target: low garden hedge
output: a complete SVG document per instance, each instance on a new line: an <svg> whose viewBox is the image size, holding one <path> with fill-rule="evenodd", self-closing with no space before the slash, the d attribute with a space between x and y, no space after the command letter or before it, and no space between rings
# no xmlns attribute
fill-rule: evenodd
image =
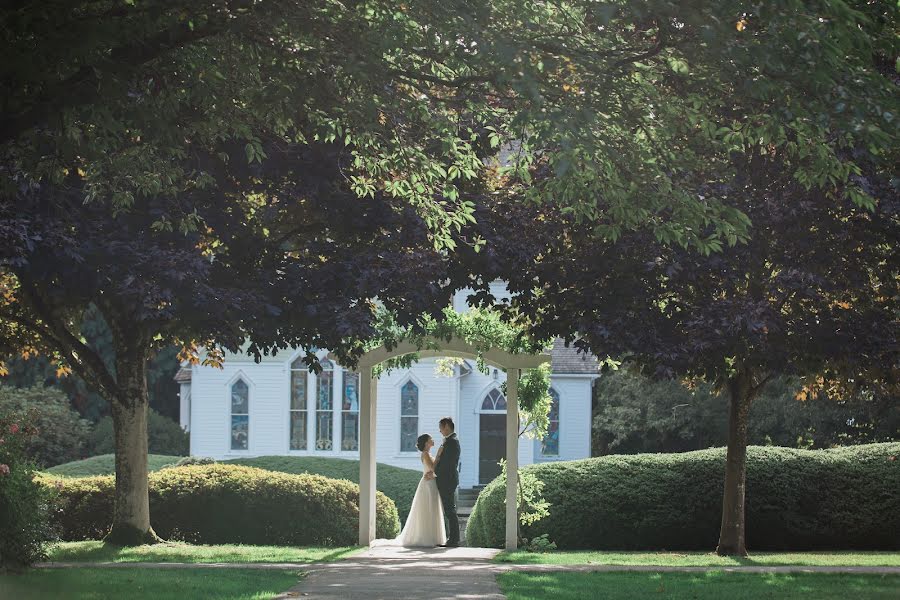
<svg viewBox="0 0 900 600"><path fill-rule="evenodd" d="M235 543L277 545L355 545L358 541L359 487L349 482L313 475L294 475L235 465L212 464L170 468L149 474L151 522L157 534L164 538L204 544ZM58 478L43 473L37 477L43 484L57 490L55 518L63 540L102 539L109 530L114 508L114 477ZM378 537L393 538L399 533L399 519L394 502L379 491L376 501L376 532Z"/></svg>
<svg viewBox="0 0 900 600"><path fill-rule="evenodd" d="M615 455L575 461L546 463L524 467L545 483L544 498L551 503L550 516L522 529L522 536L530 539L545 533L561 549L707 549L716 547L720 525L725 465L725 448L674 454ZM748 447L746 500L747 544L751 550L808 550L843 549L900 550L900 443L885 443L809 451L777 447ZM465 534L470 545L502 547L504 539L505 478L492 481L478 497Z"/></svg>

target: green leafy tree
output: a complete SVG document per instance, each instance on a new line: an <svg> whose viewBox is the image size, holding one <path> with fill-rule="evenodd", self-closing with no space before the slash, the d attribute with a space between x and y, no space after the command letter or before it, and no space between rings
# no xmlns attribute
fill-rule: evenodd
<svg viewBox="0 0 900 600"><path fill-rule="evenodd" d="M8 421L16 415L29 415L29 422L34 432L26 439L25 450L26 457L40 467L44 468L84 458L91 429L90 423L82 418L70 405L67 397L60 391L51 387L17 388L4 385L0 387L0 415Z"/></svg>

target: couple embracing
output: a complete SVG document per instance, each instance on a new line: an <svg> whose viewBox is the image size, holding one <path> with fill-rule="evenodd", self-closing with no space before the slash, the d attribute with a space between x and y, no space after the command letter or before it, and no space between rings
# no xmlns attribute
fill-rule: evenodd
<svg viewBox="0 0 900 600"><path fill-rule="evenodd" d="M423 466L423 476L419 483L404 527L396 542L405 547L459 547L459 526L456 508L456 491L459 481L460 444L455 433L455 424L449 416L439 421L439 429L444 439L434 458L431 454L431 449L435 446L434 441L429 434L422 434L417 440L417 446ZM445 529L445 516L449 526Z"/></svg>

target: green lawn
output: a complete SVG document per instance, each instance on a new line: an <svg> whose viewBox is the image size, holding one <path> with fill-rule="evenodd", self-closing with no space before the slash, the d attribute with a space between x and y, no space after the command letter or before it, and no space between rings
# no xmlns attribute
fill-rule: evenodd
<svg viewBox="0 0 900 600"><path fill-rule="evenodd" d="M332 478L349 480L355 483L359 482L359 460L313 457L289 456L264 456L255 458L237 459L226 462L288 473L309 473L322 475ZM402 524L408 514L414 494L422 475L420 471L405 469L378 463L377 468L377 478L376 487L395 502Z"/></svg>
<svg viewBox="0 0 900 600"><path fill-rule="evenodd" d="M543 554L523 552L502 552L495 558L497 562L524 564L619 565L690 566L728 566L747 565L770 566L782 565L801 566L900 566L900 552L805 552L783 553L753 553L749 558L721 557L713 553L693 552L639 552L578 551L576 552L552 552Z"/></svg>
<svg viewBox="0 0 900 600"><path fill-rule="evenodd" d="M662 600L789 600L896 600L900 595L900 576L825 574L754 574L714 571L705 573L547 573L543 574L514 572L501 574L497 581L509 600L579 600L590 599L617 600L647 598Z"/></svg>
<svg viewBox="0 0 900 600"><path fill-rule="evenodd" d="M79 542L64 542L54 545L49 552L49 560L54 562L144 562L224 563L292 562L301 563L333 561L346 557L361 549L354 547L294 547L231 545L194 545L171 542L133 547L122 547L107 545L100 541L83 541Z"/></svg>
<svg viewBox="0 0 900 600"><path fill-rule="evenodd" d="M115 473L115 454L106 454L92 457L82 460L62 464L46 469L46 472L59 476L76 477L83 477L99 475L110 475ZM159 455L149 454L148 459L150 471L156 471L167 465L173 464L183 457L177 456Z"/></svg>
<svg viewBox="0 0 900 600"><path fill-rule="evenodd" d="M79 568L75 569L33 569L22 575L0 575L0 598L22 600L47 600L51 599L82 600L96 600L118 598L133 600L163 600L184 598L194 600L267 600L293 586L304 576L298 571L253 570L249 569L171 569L159 570L139 568Z"/></svg>

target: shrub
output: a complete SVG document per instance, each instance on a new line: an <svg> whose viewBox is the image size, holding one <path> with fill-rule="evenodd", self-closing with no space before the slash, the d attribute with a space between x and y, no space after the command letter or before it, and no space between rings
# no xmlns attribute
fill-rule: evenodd
<svg viewBox="0 0 900 600"><path fill-rule="evenodd" d="M29 437L25 447L26 456L43 468L83 458L90 430L90 423L80 417L78 412L72 408L66 395L58 389L49 387L18 388L4 386L0 388L0 416L9 416L31 412L31 425L37 429L36 434Z"/></svg>
<svg viewBox="0 0 900 600"><path fill-rule="evenodd" d="M151 521L156 532L162 537L204 544L232 543L284 545L354 545L358 542L359 487L351 483L313 475L292 475L233 465L214 464L178 467L151 473L149 477ZM41 475L40 479L45 486L58 486L59 525L64 540L101 539L108 531L114 507L114 476L68 479L55 479L48 475ZM399 532L399 521L394 503L380 492L377 496L376 530L379 537L395 537Z"/></svg>
<svg viewBox="0 0 900 600"><path fill-rule="evenodd" d="M359 461L339 458L292 456L263 456L251 458L243 458L227 461L227 464L238 464L287 473L308 473L321 475L336 479L345 479L358 484L360 468ZM378 490L384 493L395 502L402 523L407 518L415 492L422 475L421 470L413 470L377 463L376 485Z"/></svg>
<svg viewBox="0 0 900 600"><path fill-rule="evenodd" d="M54 538L53 530L50 524L49 501L53 489L38 484L34 479L34 465L27 459L25 450L36 431L32 421L38 417L36 412L30 411L16 416L0 417L0 570L12 569L17 570L39 560L46 558L46 544Z"/></svg>
<svg viewBox="0 0 900 600"><path fill-rule="evenodd" d="M550 516L523 528L523 536L532 539L546 533L561 549L710 549L716 546L720 524L725 452L722 448L678 454L615 455L584 460L533 465L523 468L545 483L543 494L550 504ZM748 449L746 501L747 545L756 550L900 549L900 443L886 443L811 451L774 447L752 447ZM504 543L505 479L497 478L479 495L467 528L467 540L474 545L499 547Z"/></svg>
<svg viewBox="0 0 900 600"><path fill-rule="evenodd" d="M173 464L166 465L161 468L166 469L185 466L198 465L207 465L216 463L216 459L206 457L185 456Z"/></svg>
<svg viewBox="0 0 900 600"><path fill-rule="evenodd" d="M189 453L189 434L182 429L179 423L150 409L148 420L148 432L149 452L153 454L183 456ZM90 455L101 455L115 452L112 417L107 416L98 421L90 435L89 446Z"/></svg>

